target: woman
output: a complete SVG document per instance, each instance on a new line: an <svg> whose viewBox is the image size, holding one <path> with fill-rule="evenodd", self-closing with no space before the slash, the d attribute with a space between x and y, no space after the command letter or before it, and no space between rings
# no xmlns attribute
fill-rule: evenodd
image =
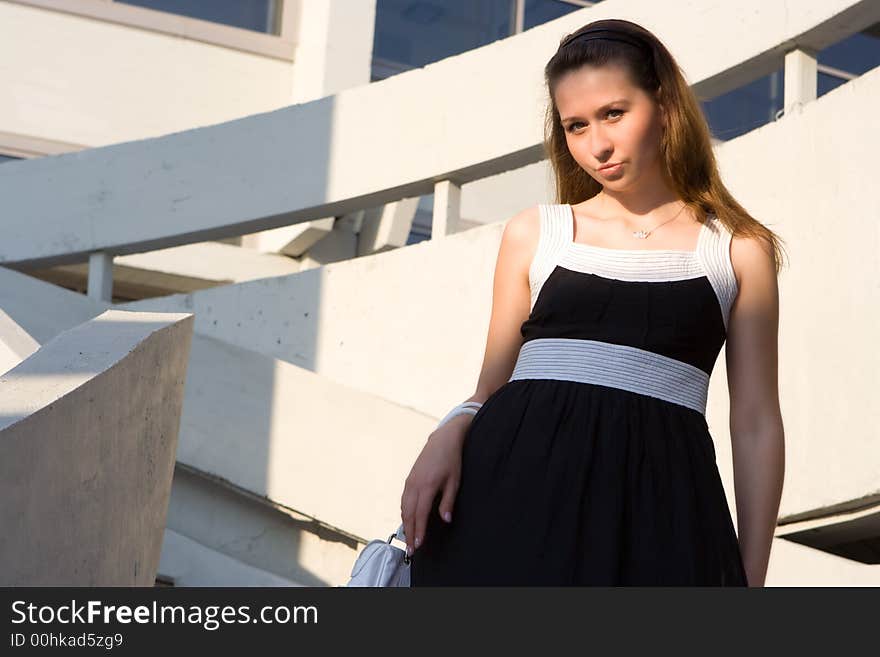
<svg viewBox="0 0 880 657"><path fill-rule="evenodd" d="M783 483L784 439L777 384L778 273L782 257L779 238L745 211L724 187L718 173L704 115L672 56L653 34L628 20L599 20L565 37L544 69L549 98L545 145L555 175L558 203L528 208L506 222L497 259L487 347L471 410L457 405L429 437L406 480L400 505L413 585L696 585L763 586ZM725 340L739 537L732 523L705 414L709 377Z"/></svg>

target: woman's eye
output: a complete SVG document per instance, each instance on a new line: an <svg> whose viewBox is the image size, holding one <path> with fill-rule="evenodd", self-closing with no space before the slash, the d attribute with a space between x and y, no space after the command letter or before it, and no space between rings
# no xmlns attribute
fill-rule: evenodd
<svg viewBox="0 0 880 657"><path fill-rule="evenodd" d="M570 132L576 132L576 126L581 125L586 125L581 122L575 121L570 123L567 129L569 133ZM621 116L625 111L618 109L611 109L606 112L606 117L613 113L619 113Z"/></svg>

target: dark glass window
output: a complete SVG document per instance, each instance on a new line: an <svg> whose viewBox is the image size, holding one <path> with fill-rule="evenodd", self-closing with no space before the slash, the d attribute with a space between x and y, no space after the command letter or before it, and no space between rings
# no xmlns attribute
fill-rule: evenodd
<svg viewBox="0 0 880 657"><path fill-rule="evenodd" d="M817 59L820 69L818 79L817 95L820 96L848 81L848 77L837 74L838 72L852 76L858 76L880 65L880 25L878 25L833 44L818 53ZM823 70L823 66L831 67Z"/></svg>
<svg viewBox="0 0 880 657"><path fill-rule="evenodd" d="M523 29L527 29L595 3L579 0L377 0L373 55L372 82L407 70L420 67L512 35L517 31L516 18L517 5L523 6Z"/></svg>
<svg viewBox="0 0 880 657"><path fill-rule="evenodd" d="M514 0L377 0L374 36L372 81L379 80L403 71L423 66L512 35Z"/></svg>
<svg viewBox="0 0 880 657"><path fill-rule="evenodd" d="M771 74L721 96L704 103L703 107L713 134L718 139L726 141L774 120L783 108L784 100L784 66ZM817 82L817 95L820 96L848 81L850 77L858 76L880 65L880 24L842 40L822 50L817 56L819 71Z"/></svg>
<svg viewBox="0 0 880 657"><path fill-rule="evenodd" d="M199 0L114 0L124 4L128 4L237 27L272 34L279 34L277 17L280 13L282 0L213 0L209 1Z"/></svg>
<svg viewBox="0 0 880 657"><path fill-rule="evenodd" d="M774 120L783 106L784 69L780 68L769 75L759 78L746 85L703 103L703 109L706 116L713 136L722 141L732 139Z"/></svg>
<svg viewBox="0 0 880 657"><path fill-rule="evenodd" d="M409 245L432 238L433 206L434 195L432 193L420 197L414 217L410 232L405 245Z"/></svg>
<svg viewBox="0 0 880 657"><path fill-rule="evenodd" d="M526 0L524 7L524 29L528 29L555 19L582 8L584 8L575 3L567 2L563 0Z"/></svg>
<svg viewBox="0 0 880 657"><path fill-rule="evenodd" d="M880 65L880 24L872 28L864 31L842 40L822 50L818 56L818 62L856 75L860 75Z"/></svg>

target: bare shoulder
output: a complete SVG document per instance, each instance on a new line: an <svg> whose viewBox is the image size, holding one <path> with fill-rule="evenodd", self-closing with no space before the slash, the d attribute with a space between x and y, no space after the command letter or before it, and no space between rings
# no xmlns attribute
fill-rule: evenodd
<svg viewBox="0 0 880 657"><path fill-rule="evenodd" d="M540 229L540 211L538 205L533 205L522 210L511 217L506 222L502 238L502 244L504 249L511 252L511 256L522 261L530 261L537 247Z"/></svg>
<svg viewBox="0 0 880 657"><path fill-rule="evenodd" d="M533 205L522 210L509 218L506 222L504 231L511 241L527 243L538 236L540 219L538 205Z"/></svg>
<svg viewBox="0 0 880 657"><path fill-rule="evenodd" d="M754 281L762 281L766 284L776 280L774 256L771 243L765 238L739 235L734 235L731 239L730 254L731 262L739 288L742 288L743 284Z"/></svg>

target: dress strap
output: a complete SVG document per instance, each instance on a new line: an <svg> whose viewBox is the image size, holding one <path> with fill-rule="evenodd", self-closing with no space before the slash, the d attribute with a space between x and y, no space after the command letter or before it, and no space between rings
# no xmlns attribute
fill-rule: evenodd
<svg viewBox="0 0 880 657"><path fill-rule="evenodd" d="M540 226L538 244L529 271L529 280L531 296L530 312L534 307L542 286L554 269L562 252L572 240L573 234L573 226L568 206L563 204L539 204Z"/></svg>
<svg viewBox="0 0 880 657"><path fill-rule="evenodd" d="M725 330L727 330L730 310L738 291L730 253L730 247L732 240L732 234L714 213L708 213L705 226L701 231L697 251L706 273L707 277L715 292L721 308Z"/></svg>

